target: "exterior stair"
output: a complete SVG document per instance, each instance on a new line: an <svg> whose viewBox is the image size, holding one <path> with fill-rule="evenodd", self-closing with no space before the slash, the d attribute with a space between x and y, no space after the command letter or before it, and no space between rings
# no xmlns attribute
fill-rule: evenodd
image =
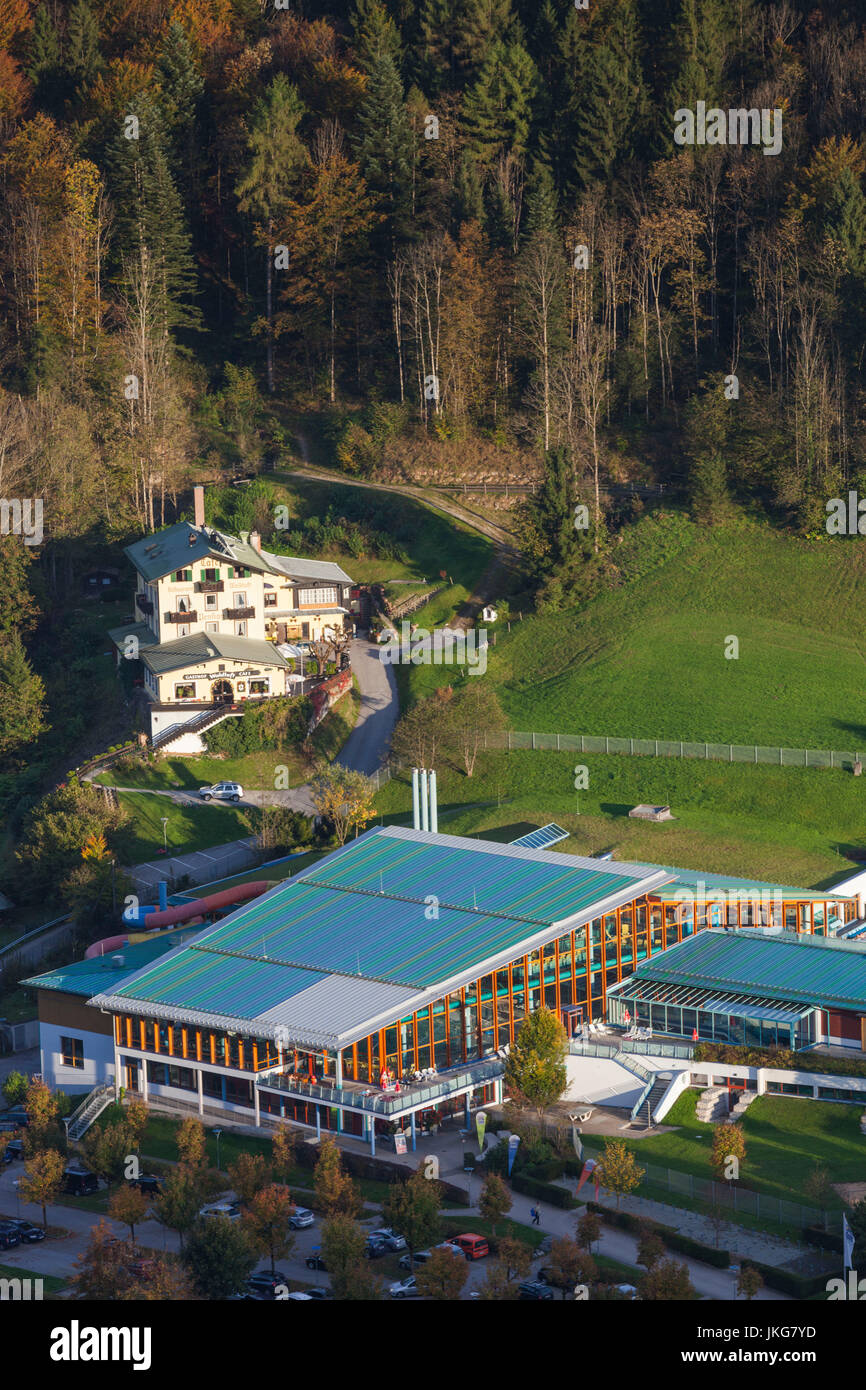
<svg viewBox="0 0 866 1390"><path fill-rule="evenodd" d="M210 707L189 721L175 724L164 730L151 740L151 748L157 749L171 743L183 734L190 732L199 733L217 723L229 717L237 717L243 713L241 709L233 708L229 705L219 705Z"/></svg>
<svg viewBox="0 0 866 1390"><path fill-rule="evenodd" d="M758 1092L754 1091L746 1091L741 1094L731 1112L729 1117L732 1122L737 1122L756 1098Z"/></svg>
<svg viewBox="0 0 866 1390"><path fill-rule="evenodd" d="M75 1141L79 1140L90 1126L115 1098L115 1089L113 1083L105 1083L91 1091L70 1117L68 1128L68 1139Z"/></svg>

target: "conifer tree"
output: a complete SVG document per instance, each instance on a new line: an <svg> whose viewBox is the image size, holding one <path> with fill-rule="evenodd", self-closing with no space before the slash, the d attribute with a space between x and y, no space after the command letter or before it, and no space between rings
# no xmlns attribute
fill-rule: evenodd
<svg viewBox="0 0 866 1390"><path fill-rule="evenodd" d="M99 24L88 0L76 0L70 8L66 42L65 66L75 86L87 85L94 80L102 65L102 59L99 42Z"/></svg>
<svg viewBox="0 0 866 1390"><path fill-rule="evenodd" d="M402 86L396 63L389 53L382 51L375 59L370 72L365 96L358 113L358 137L356 141L356 156L367 187L384 219L378 241L394 251L397 241L407 235L411 210L411 180L413 133L403 97Z"/></svg>
<svg viewBox="0 0 866 1390"><path fill-rule="evenodd" d="M0 757L16 752L35 740L47 727L44 715L45 703L45 689L41 678L34 672L18 632L13 630L4 640L0 652Z"/></svg>
<svg viewBox="0 0 866 1390"><path fill-rule="evenodd" d="M528 52L519 42L508 45L497 39L492 42L476 82L466 94L463 116L468 148L489 168L501 154L511 153L519 156L525 154L528 145L532 120L532 105L537 86L537 74Z"/></svg>

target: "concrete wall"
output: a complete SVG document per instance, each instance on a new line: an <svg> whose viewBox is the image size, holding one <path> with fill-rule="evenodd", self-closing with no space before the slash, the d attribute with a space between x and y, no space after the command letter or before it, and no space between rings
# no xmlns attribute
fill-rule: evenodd
<svg viewBox="0 0 866 1390"><path fill-rule="evenodd" d="M114 1044L112 1035L74 1030L67 1025L57 1025L42 1021L40 1025L41 1068L44 1081L50 1088L59 1088L69 1093L88 1092L95 1086L114 1079ZM60 1037L75 1037L83 1042L84 1058L84 1068L75 1068L62 1065Z"/></svg>
<svg viewBox="0 0 866 1390"><path fill-rule="evenodd" d="M791 1070L726 1065L719 1063L690 1061L684 1070L679 1071L655 1111L655 1118L662 1122L681 1093L692 1085L704 1089L718 1081L723 1084L729 1078L756 1082L757 1095L768 1094L768 1082L811 1087L812 1096L801 1097L819 1099L819 1089L830 1088L850 1094L851 1103L866 1105L866 1077L839 1076Z"/></svg>

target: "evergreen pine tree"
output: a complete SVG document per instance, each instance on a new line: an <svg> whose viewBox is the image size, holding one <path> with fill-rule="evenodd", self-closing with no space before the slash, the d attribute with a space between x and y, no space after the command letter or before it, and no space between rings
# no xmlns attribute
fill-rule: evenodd
<svg viewBox="0 0 866 1390"><path fill-rule="evenodd" d="M393 249L397 241L407 235L411 203L411 180L413 133L403 97L401 82L393 56L382 51L373 63L363 101L359 110L356 154L364 179L384 218L378 239Z"/></svg>
<svg viewBox="0 0 866 1390"><path fill-rule="evenodd" d="M531 59L525 48L519 43L506 44L496 39L491 45L476 82L466 94L463 111L463 121L468 147L485 165L491 165L501 153L510 152L520 157L525 153L529 140L532 117L532 106L537 86L537 75Z"/></svg>
<svg viewBox="0 0 866 1390"><path fill-rule="evenodd" d="M610 11L604 28L594 28L580 51L580 70L572 87L571 118L569 136L573 157L571 172L583 186L595 180L609 181L616 165L633 154L645 103L640 55L640 34L635 0L618 0Z"/></svg>
<svg viewBox="0 0 866 1390"><path fill-rule="evenodd" d="M59 37L47 5L43 1L36 10L27 48L25 70L34 87L36 103L51 110L61 110L65 86L61 81L61 50Z"/></svg>
<svg viewBox="0 0 866 1390"><path fill-rule="evenodd" d="M359 67L367 74L371 72L377 58L384 53L391 56L399 72L402 61L402 54L400 36L396 25L381 0L355 0L355 12L352 19L353 39L353 50Z"/></svg>
<svg viewBox="0 0 866 1390"><path fill-rule="evenodd" d="M172 163L179 187L189 206L194 205L201 161L200 144L196 132L198 108L204 88L203 77L182 25L172 22L160 47L156 65L156 75L161 110L170 139L174 157Z"/></svg>
<svg viewBox="0 0 866 1390"><path fill-rule="evenodd" d="M466 78L470 79L480 73L494 45L498 43L510 44L516 37L513 31L515 26L511 0L465 0L457 15L455 39L455 49L459 64Z"/></svg>
<svg viewBox="0 0 866 1390"><path fill-rule="evenodd" d="M99 25L88 0L75 0L70 10L67 33L65 67L76 87L87 85L95 78L102 65L102 58L99 45Z"/></svg>
<svg viewBox="0 0 866 1390"><path fill-rule="evenodd" d="M197 289L197 275L182 203L170 171L168 157L169 143L159 106L150 94L142 93L129 102L124 116L135 116L138 121L138 139L127 139L123 122L107 152L112 201L115 209L114 248L116 278L124 280L124 266L138 263L143 246L158 272L159 290L158 315L166 331L200 327L200 313L192 302Z"/></svg>
<svg viewBox="0 0 866 1390"><path fill-rule="evenodd" d="M454 89L457 78L457 58L455 46L456 27L462 0L422 0L418 18L419 35L413 61L413 71L419 85L434 98L445 88Z"/></svg>
<svg viewBox="0 0 866 1390"><path fill-rule="evenodd" d="M19 634L15 629L3 639L0 649L0 758L15 753L38 737L47 727L44 717L45 690L41 679L33 670Z"/></svg>

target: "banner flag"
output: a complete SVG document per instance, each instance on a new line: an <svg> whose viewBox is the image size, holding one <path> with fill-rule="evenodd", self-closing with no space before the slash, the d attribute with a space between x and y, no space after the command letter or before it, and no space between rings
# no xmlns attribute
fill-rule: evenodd
<svg viewBox="0 0 866 1390"><path fill-rule="evenodd" d="M516 1134L510 1134L508 1141L508 1162L507 1171L509 1178L511 1175L520 1141L520 1136Z"/></svg>
<svg viewBox="0 0 866 1390"><path fill-rule="evenodd" d="M579 1181L577 1186L576 1193L579 1193L584 1182L589 1178L596 1166L596 1160L592 1159L587 1159L583 1167ZM598 1185L596 1181L596 1197L598 1192Z"/></svg>
<svg viewBox="0 0 866 1390"><path fill-rule="evenodd" d="M476 1131L478 1140L479 1152L483 1152L487 1119L487 1114L483 1110L476 1113Z"/></svg>

